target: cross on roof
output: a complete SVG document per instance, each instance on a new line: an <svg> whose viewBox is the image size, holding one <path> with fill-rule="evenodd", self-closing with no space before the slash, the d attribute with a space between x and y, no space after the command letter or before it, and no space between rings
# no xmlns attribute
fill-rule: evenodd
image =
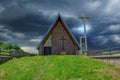
<svg viewBox="0 0 120 80"><path fill-rule="evenodd" d="M64 41L67 40L63 37L60 39L62 43L62 50L64 50Z"/></svg>

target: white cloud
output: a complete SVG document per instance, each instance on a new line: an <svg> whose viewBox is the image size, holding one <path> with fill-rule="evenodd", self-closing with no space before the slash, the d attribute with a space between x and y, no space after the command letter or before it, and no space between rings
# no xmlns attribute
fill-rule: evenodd
<svg viewBox="0 0 120 80"><path fill-rule="evenodd" d="M42 40L40 39L30 39L30 42L40 42Z"/></svg>
<svg viewBox="0 0 120 80"><path fill-rule="evenodd" d="M96 1L93 2L92 0L89 4L88 2L87 6L88 10L94 11L95 10L100 7L102 3L101 4L100 0L96 0Z"/></svg>
<svg viewBox="0 0 120 80"><path fill-rule="evenodd" d="M25 38L25 35L22 33L17 32L13 34L15 35L19 38Z"/></svg>
<svg viewBox="0 0 120 80"><path fill-rule="evenodd" d="M41 36L38 37L33 39L28 40L31 42L40 42L41 41L43 37Z"/></svg>
<svg viewBox="0 0 120 80"><path fill-rule="evenodd" d="M112 33L116 33L120 32L120 24L115 24L117 25L111 25L108 27L106 27L108 28L104 30L99 34L106 34L111 32Z"/></svg>
<svg viewBox="0 0 120 80"><path fill-rule="evenodd" d="M0 29L4 28L4 26L2 25L0 25Z"/></svg>
<svg viewBox="0 0 120 80"><path fill-rule="evenodd" d="M120 8L120 0L109 0L107 5L105 7L104 12L108 14L111 14L116 13L114 14L115 16L118 11L119 13Z"/></svg>
<svg viewBox="0 0 120 80"><path fill-rule="evenodd" d="M5 26L0 24L0 30L5 32L9 32L9 30L5 28Z"/></svg>
<svg viewBox="0 0 120 80"><path fill-rule="evenodd" d="M107 43L108 41L112 41L114 43L120 44L120 35L109 35L107 36L100 36L96 37L97 41L99 41L98 45L103 45Z"/></svg>
<svg viewBox="0 0 120 80"><path fill-rule="evenodd" d="M117 35L113 36L114 43L115 42L116 42L120 44L120 35Z"/></svg>
<svg viewBox="0 0 120 80"><path fill-rule="evenodd" d="M116 24L118 25L110 25L108 28L108 30L113 31L120 31L120 24Z"/></svg>
<svg viewBox="0 0 120 80"><path fill-rule="evenodd" d="M38 49L37 51L36 47L32 46L22 46L21 49L22 49L26 52L33 53L35 54L38 53Z"/></svg>

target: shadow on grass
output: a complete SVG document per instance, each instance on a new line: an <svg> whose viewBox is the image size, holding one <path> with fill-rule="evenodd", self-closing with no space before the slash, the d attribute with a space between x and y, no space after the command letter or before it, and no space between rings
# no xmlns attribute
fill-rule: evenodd
<svg viewBox="0 0 120 80"><path fill-rule="evenodd" d="M0 61L0 66L3 62L4 64L4 61Z"/></svg>

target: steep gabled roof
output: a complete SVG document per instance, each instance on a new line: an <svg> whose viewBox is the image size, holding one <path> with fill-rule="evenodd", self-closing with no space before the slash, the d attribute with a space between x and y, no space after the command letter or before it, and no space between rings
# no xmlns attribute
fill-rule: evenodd
<svg viewBox="0 0 120 80"><path fill-rule="evenodd" d="M65 24L63 19L59 13L56 19L48 31L45 36L39 44L37 48L38 50L42 43L43 44L46 42L50 35L53 31L56 26L56 24L60 21L66 31L70 37L71 39L74 43L74 44L78 45L77 46L79 50L80 48L79 44L70 31L66 24Z"/></svg>

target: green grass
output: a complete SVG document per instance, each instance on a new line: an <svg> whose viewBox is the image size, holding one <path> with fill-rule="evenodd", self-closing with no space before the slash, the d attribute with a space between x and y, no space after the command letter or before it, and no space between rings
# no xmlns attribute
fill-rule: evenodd
<svg viewBox="0 0 120 80"><path fill-rule="evenodd" d="M0 61L0 64L4 63L2 62L4 61Z"/></svg>
<svg viewBox="0 0 120 80"><path fill-rule="evenodd" d="M116 65L105 63L101 61L93 59L83 56L76 55L74 56L61 56L57 55L59 56L35 56L31 57L15 58L14 59L7 62L1 65L0 66L0 80L119 80L120 78L119 73L120 75L120 67L119 69Z"/></svg>
<svg viewBox="0 0 120 80"><path fill-rule="evenodd" d="M0 52L0 56L8 56L10 54L7 52Z"/></svg>

